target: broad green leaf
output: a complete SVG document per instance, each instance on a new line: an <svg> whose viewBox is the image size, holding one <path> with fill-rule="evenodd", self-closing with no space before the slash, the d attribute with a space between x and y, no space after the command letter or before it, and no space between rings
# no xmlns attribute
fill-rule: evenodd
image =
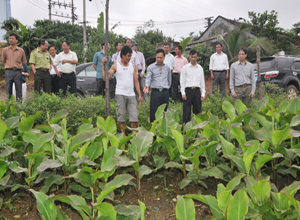
<svg viewBox="0 0 300 220"><path fill-rule="evenodd" d="M36 140L37 140L38 136L35 132L29 131L28 132L24 132L23 136L23 140L26 142L28 142L32 144L33 146Z"/></svg>
<svg viewBox="0 0 300 220"><path fill-rule="evenodd" d="M219 198L219 195L226 190L225 186L221 183L220 182L217 186L217 198Z"/></svg>
<svg viewBox="0 0 300 220"><path fill-rule="evenodd" d="M235 104L235 107L237 112L240 117L246 109L247 111L247 107L243 104L241 100L237 100Z"/></svg>
<svg viewBox="0 0 300 220"><path fill-rule="evenodd" d="M282 130L276 130L272 136L272 142L275 147L278 147L281 142L286 139L290 136L290 126L288 126Z"/></svg>
<svg viewBox="0 0 300 220"><path fill-rule="evenodd" d="M241 173L239 174L235 177L229 181L226 187L226 191L230 191L234 190L234 188L240 184L242 178L245 177L245 174Z"/></svg>
<svg viewBox="0 0 300 220"><path fill-rule="evenodd" d="M184 138L182 134L178 131L172 128L171 127L171 131L176 142L178 149L181 154L184 152Z"/></svg>
<svg viewBox="0 0 300 220"><path fill-rule="evenodd" d="M293 117L290 124L291 127L296 126L298 126L300 123L300 115L297 115Z"/></svg>
<svg viewBox="0 0 300 220"><path fill-rule="evenodd" d="M47 169L50 168L52 169L60 167L64 164L62 163L58 160L51 160L47 158L44 158L43 162L37 167L37 171L40 173L41 173Z"/></svg>
<svg viewBox="0 0 300 220"><path fill-rule="evenodd" d="M69 198L71 202L70 205L79 212L83 219L85 220L89 220L91 218L87 217L91 215L91 210L89 206L87 204L84 198L81 197L76 195L71 195L67 197Z"/></svg>
<svg viewBox="0 0 300 220"><path fill-rule="evenodd" d="M182 189L188 185L188 184L192 182L192 180L187 178L183 178L182 181L177 185L181 188L179 189Z"/></svg>
<svg viewBox="0 0 300 220"><path fill-rule="evenodd" d="M234 154L235 150L235 149L234 145L223 138L224 137L220 135L219 137L220 137L222 149L223 154L232 155Z"/></svg>
<svg viewBox="0 0 300 220"><path fill-rule="evenodd" d="M207 203L210 207L211 211L214 216L215 217L219 219L225 218L224 217L224 215L221 210L218 206L218 202L216 198L210 195L207 195L206 197L205 195L206 205Z"/></svg>
<svg viewBox="0 0 300 220"><path fill-rule="evenodd" d="M176 168L183 170L183 165L176 162L169 162L165 164L165 167L166 169L175 167Z"/></svg>
<svg viewBox="0 0 300 220"><path fill-rule="evenodd" d="M5 177L1 177L0 180L0 187L1 185L5 187L8 182L10 178L10 174L6 174L8 175L5 175Z"/></svg>
<svg viewBox="0 0 300 220"><path fill-rule="evenodd" d="M188 43L190 42L191 38L192 37L188 37L184 39L180 42L180 44L182 47L182 53L184 53L186 49Z"/></svg>
<svg viewBox="0 0 300 220"><path fill-rule="evenodd" d="M155 163L156 169L159 169L163 167L165 163L166 157L162 157L155 155L154 154L153 159Z"/></svg>
<svg viewBox="0 0 300 220"><path fill-rule="evenodd" d="M107 131L110 132L112 134L114 134L117 130L116 122L115 121L113 117L111 116L110 116L106 119Z"/></svg>
<svg viewBox="0 0 300 220"><path fill-rule="evenodd" d="M223 101L222 105L222 109L226 114L227 112L227 114L231 121L233 121L234 120L236 116L235 113L235 109L231 103L227 101Z"/></svg>
<svg viewBox="0 0 300 220"><path fill-rule="evenodd" d="M146 155L150 146L153 141L153 133L146 131L141 131L137 133L132 140L132 151L134 159L138 161L143 157Z"/></svg>
<svg viewBox="0 0 300 220"><path fill-rule="evenodd" d="M296 114L298 109L299 109L299 103L300 105L299 100L300 99L296 98L292 100L289 104L286 110L286 113L289 114Z"/></svg>
<svg viewBox="0 0 300 220"><path fill-rule="evenodd" d="M218 200L218 207L224 212L222 213L226 213L226 210L228 206L230 201L231 201L232 197L231 191L226 191L222 192L219 196L217 202Z"/></svg>
<svg viewBox="0 0 300 220"><path fill-rule="evenodd" d="M224 154L223 156L226 158L227 158L233 161L237 166L240 172L245 173L246 175L247 171L246 173L246 169L243 159L241 157L233 155L228 155Z"/></svg>
<svg viewBox="0 0 300 220"><path fill-rule="evenodd" d="M64 183L64 179L62 179L62 176L57 175L56 176L53 172L52 175L48 177L45 181L44 185L40 190L40 192L47 193L48 193L48 192L50 188L53 184L60 185L63 183Z"/></svg>
<svg viewBox="0 0 300 220"><path fill-rule="evenodd" d="M102 172L112 170L117 164L117 160L114 158L113 158L116 154L116 147L114 146L109 148L108 148L105 153L104 153L102 162L101 167Z"/></svg>
<svg viewBox="0 0 300 220"><path fill-rule="evenodd" d="M28 188L28 186L27 185L13 184L15 185L11 188L11 192L13 192L19 189L23 189L27 190Z"/></svg>
<svg viewBox="0 0 300 220"><path fill-rule="evenodd" d="M185 198L181 196L178 195L177 197L176 212L176 216L177 220L195 220L196 218L196 216L194 204L193 200L190 198Z"/></svg>
<svg viewBox="0 0 300 220"><path fill-rule="evenodd" d="M217 179L223 179L223 172L216 167L211 168L206 170L201 170L200 173L201 176L208 176L215 177Z"/></svg>
<svg viewBox="0 0 300 220"><path fill-rule="evenodd" d="M69 152L71 154L81 145L85 142L92 140L93 140L98 136L100 135L98 134L97 134L90 132L84 132L72 137L72 140L70 145Z"/></svg>
<svg viewBox="0 0 300 220"><path fill-rule="evenodd" d="M69 217L60 210L58 212L57 220L71 220L71 218Z"/></svg>
<svg viewBox="0 0 300 220"><path fill-rule="evenodd" d="M16 149L11 147L7 145L4 149L0 155L0 159L2 157L3 158L8 156L16 151ZM1 174L0 177L1 179Z"/></svg>
<svg viewBox="0 0 300 220"><path fill-rule="evenodd" d="M252 130L256 138L261 141L267 141L271 143L272 143L272 135L273 133L271 131L264 128L260 129L262 130L258 130L252 129Z"/></svg>
<svg viewBox="0 0 300 220"><path fill-rule="evenodd" d="M102 143L100 142L94 142L88 146L85 152L85 156L86 154L92 162L93 161L98 158L102 154L103 150Z"/></svg>
<svg viewBox="0 0 300 220"><path fill-rule="evenodd" d="M6 124L0 119L0 141L4 139L3 138L5 137L6 132L8 129Z"/></svg>
<svg viewBox="0 0 300 220"><path fill-rule="evenodd" d="M54 134L56 133L52 132L50 133L43 134L38 137L34 143L33 149L33 153L37 152L41 146L45 143L50 141L54 138Z"/></svg>
<svg viewBox="0 0 300 220"><path fill-rule="evenodd" d="M14 160L14 163L10 163L8 167L9 167L9 169L16 173L23 173L23 172L27 173L28 171L28 169L27 168L23 168L18 166L17 165Z"/></svg>
<svg viewBox="0 0 300 220"><path fill-rule="evenodd" d="M237 191L232 198L228 206L227 213L227 219L230 220L244 220L245 218L245 216L248 211L248 197L244 189L241 189Z"/></svg>
<svg viewBox="0 0 300 220"><path fill-rule="evenodd" d="M97 127L99 128L106 133L107 133L107 127L105 119L99 116L97 118Z"/></svg>
<svg viewBox="0 0 300 220"><path fill-rule="evenodd" d="M131 175L127 174L120 174L122 175L117 175L114 179L105 185L101 193L97 198L97 202L100 203L101 203L108 194L115 189L120 187L124 185L128 185L129 183L133 178Z"/></svg>
<svg viewBox="0 0 300 220"><path fill-rule="evenodd" d="M22 133L26 131L30 131L31 130L35 120L43 114L43 111L37 111L35 115L27 117L24 117L21 121L19 127L19 133Z"/></svg>
<svg viewBox="0 0 300 220"><path fill-rule="evenodd" d="M7 169L8 169L7 164L5 161L1 161L0 159L0 180L5 173L6 173Z"/></svg>
<svg viewBox="0 0 300 220"><path fill-rule="evenodd" d="M140 207L141 216L141 220L145 220L145 213L146 207L144 203L139 200L138 200Z"/></svg>
<svg viewBox="0 0 300 220"><path fill-rule="evenodd" d="M108 217L112 220L116 220L117 213L114 208L110 203L109 203L104 202L96 206L96 208L98 211L98 218L103 217Z"/></svg>
<svg viewBox="0 0 300 220"><path fill-rule="evenodd" d="M117 166L122 167L126 167L131 166L135 163L137 162L135 160L131 160L129 157L125 156L118 156L116 155L114 156L117 160Z"/></svg>
<svg viewBox="0 0 300 220"><path fill-rule="evenodd" d="M11 117L5 120L5 123L8 129L16 128L19 124L20 116L14 116L16 117Z"/></svg>
<svg viewBox="0 0 300 220"><path fill-rule="evenodd" d="M290 209L292 203L289 198L288 198L286 193L279 193L271 192L273 204L276 210L277 211L283 213Z"/></svg>
<svg viewBox="0 0 300 220"><path fill-rule="evenodd" d="M49 124L56 124L63 118L67 117L68 113L69 115L69 110L65 109L62 109L58 111L52 120L50 120Z"/></svg>
<svg viewBox="0 0 300 220"><path fill-rule="evenodd" d="M119 141L115 135L109 132L107 133L108 137L108 138L111 144L111 146L117 146L115 147L119 148Z"/></svg>
<svg viewBox="0 0 300 220"><path fill-rule="evenodd" d="M34 195L36 199L37 204L37 208L43 217L43 219L50 220L56 219L57 215L57 210L56 206L53 201L47 199L47 195L41 192L37 192L32 189L29 189Z"/></svg>
<svg viewBox="0 0 300 220"><path fill-rule="evenodd" d="M284 192L292 196L294 196L296 192L300 189L300 181L295 181L290 185L285 187L279 192Z"/></svg>
<svg viewBox="0 0 300 220"><path fill-rule="evenodd" d="M269 155L259 155L257 158L256 163L255 161L256 171L257 171L263 167L265 163L269 162L271 160L276 158L283 157L283 155L278 153L274 154L273 156Z"/></svg>
<svg viewBox="0 0 300 220"><path fill-rule="evenodd" d="M258 181L257 184L252 187L253 193L257 196L260 207L262 205L270 198L271 188L270 182L266 180L261 180L263 181Z"/></svg>
<svg viewBox="0 0 300 220"><path fill-rule="evenodd" d="M155 120L159 120L159 119L163 118L164 108L165 110L166 104L162 104L164 105L160 105L157 109L156 113L155 114Z"/></svg>
<svg viewBox="0 0 300 220"><path fill-rule="evenodd" d="M259 147L259 143L255 144L247 148L247 150L244 154L243 156L243 160L247 174L249 177L250 167L251 169L252 160L256 152L258 151Z"/></svg>
<svg viewBox="0 0 300 220"><path fill-rule="evenodd" d="M264 128L269 131L272 132L274 131L274 128L271 122L268 121L264 116L257 113L253 113L255 114L251 114L251 117L256 119L263 127Z"/></svg>
<svg viewBox="0 0 300 220"><path fill-rule="evenodd" d="M77 133L78 134L85 132L88 132L92 130L93 129L93 125L89 123L84 123L86 124L83 124L78 128Z"/></svg>
<svg viewBox="0 0 300 220"><path fill-rule="evenodd" d="M149 166L144 165L140 166L139 173L139 175L141 180L144 175L150 175L148 174L152 173L153 170L148 167Z"/></svg>
<svg viewBox="0 0 300 220"><path fill-rule="evenodd" d="M231 126L230 130L230 134L232 134L236 139L239 143L239 145L241 148L244 153L246 151L246 147L245 149L244 145L246 141L245 134L243 130L239 128L232 126Z"/></svg>

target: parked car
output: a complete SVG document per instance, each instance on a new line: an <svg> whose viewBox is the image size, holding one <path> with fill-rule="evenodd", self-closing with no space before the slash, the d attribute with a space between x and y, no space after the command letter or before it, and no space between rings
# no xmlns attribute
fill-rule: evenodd
<svg viewBox="0 0 300 220"><path fill-rule="evenodd" d="M92 62L88 63L87 63L76 66L76 70L77 90L77 95L78 97L82 97L86 95L95 95L96 93L96 71L93 66L92 64L94 64ZM114 77L110 78L110 90L111 98L114 98L115 89L116 81Z"/></svg>
<svg viewBox="0 0 300 220"><path fill-rule="evenodd" d="M300 88L300 57L292 56L274 56L268 57L261 58L260 64L261 80L262 84L267 82L276 84L280 87L285 89L288 92L288 99L298 97ZM250 61L254 66L255 73L257 71L257 64L255 59ZM257 72L256 74L256 80L257 78Z"/></svg>

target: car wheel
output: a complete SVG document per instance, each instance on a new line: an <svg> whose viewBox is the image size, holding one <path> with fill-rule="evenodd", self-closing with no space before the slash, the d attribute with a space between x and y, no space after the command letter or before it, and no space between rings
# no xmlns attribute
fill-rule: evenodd
<svg viewBox="0 0 300 220"><path fill-rule="evenodd" d="M298 97L298 92L297 88L293 85L289 85L286 90L288 95L288 99L293 99Z"/></svg>
<svg viewBox="0 0 300 220"><path fill-rule="evenodd" d="M84 98L84 95L78 91L77 92L77 98L82 99Z"/></svg>

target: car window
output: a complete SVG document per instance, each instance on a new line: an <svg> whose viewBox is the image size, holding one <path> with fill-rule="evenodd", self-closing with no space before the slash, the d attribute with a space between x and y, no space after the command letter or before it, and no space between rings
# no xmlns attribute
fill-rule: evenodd
<svg viewBox="0 0 300 220"><path fill-rule="evenodd" d="M267 71L275 68L274 67L273 65L272 67L273 60L270 61L270 60L266 61L262 61L260 64L260 67L261 71ZM253 63L254 70L257 71L257 63Z"/></svg>
<svg viewBox="0 0 300 220"><path fill-rule="evenodd" d="M94 65L92 65L88 66L85 70L86 70L86 76L92 77L96 77L96 71L93 66Z"/></svg>
<svg viewBox="0 0 300 220"><path fill-rule="evenodd" d="M85 70L82 70L78 75L77 73L77 77L84 77L86 74Z"/></svg>
<svg viewBox="0 0 300 220"><path fill-rule="evenodd" d="M295 70L300 70L300 62L294 62L294 66Z"/></svg>

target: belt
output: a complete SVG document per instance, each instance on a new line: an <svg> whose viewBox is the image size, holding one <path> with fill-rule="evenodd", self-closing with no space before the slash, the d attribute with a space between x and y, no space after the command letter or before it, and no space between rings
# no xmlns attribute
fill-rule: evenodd
<svg viewBox="0 0 300 220"><path fill-rule="evenodd" d="M156 88L152 88L153 91L159 91L160 92L169 90L166 88L162 88L160 89Z"/></svg>
<svg viewBox="0 0 300 220"><path fill-rule="evenodd" d="M213 72L226 72L226 70L213 70Z"/></svg>
<svg viewBox="0 0 300 220"><path fill-rule="evenodd" d="M178 73L172 73L178 75L180 74Z"/></svg>
<svg viewBox="0 0 300 220"><path fill-rule="evenodd" d="M184 89L189 89L193 90L200 89L200 87L187 87Z"/></svg>
<svg viewBox="0 0 300 220"><path fill-rule="evenodd" d="M57 74L51 74L51 77L57 77Z"/></svg>
<svg viewBox="0 0 300 220"><path fill-rule="evenodd" d="M22 69L18 69L15 67L13 68L5 68L5 70L14 70L15 71L20 70Z"/></svg>
<svg viewBox="0 0 300 220"><path fill-rule="evenodd" d="M48 69L39 68L36 70L42 70L40 71L48 72L50 70Z"/></svg>
<svg viewBox="0 0 300 220"><path fill-rule="evenodd" d="M234 86L236 87L240 87L245 88L243 87L251 86L251 84L242 84L244 85Z"/></svg>
<svg viewBox="0 0 300 220"><path fill-rule="evenodd" d="M76 74L74 72L68 73L63 73L61 72L62 75L71 75Z"/></svg>

